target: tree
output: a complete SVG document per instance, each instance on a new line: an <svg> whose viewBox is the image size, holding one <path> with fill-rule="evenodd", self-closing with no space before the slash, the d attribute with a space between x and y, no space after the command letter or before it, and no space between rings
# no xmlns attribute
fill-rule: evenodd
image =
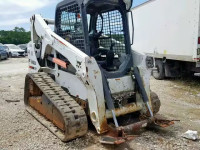
<svg viewBox="0 0 200 150"><path fill-rule="evenodd" d="M13 30L16 32L25 32L25 29L23 28L15 27Z"/></svg>
<svg viewBox="0 0 200 150"><path fill-rule="evenodd" d="M31 39L31 35L29 30L29 32L26 32L24 28L16 27L13 30L9 31L1 30L0 33L0 43L7 44L14 44L16 45L20 44L24 44L28 43Z"/></svg>

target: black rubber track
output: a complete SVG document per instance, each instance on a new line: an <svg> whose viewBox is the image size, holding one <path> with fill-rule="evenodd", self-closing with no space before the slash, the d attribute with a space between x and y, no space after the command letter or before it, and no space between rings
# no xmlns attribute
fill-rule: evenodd
<svg viewBox="0 0 200 150"><path fill-rule="evenodd" d="M45 73L44 72L40 72L38 73L28 74L26 75L25 84L24 100L26 107L27 111L32 115L42 124L47 128L60 139L63 141L68 141L82 136L86 134L88 129L88 124L87 117L82 107L67 93L49 76ZM29 98L29 83L31 79L39 88L43 93L59 111L60 113L63 117L65 124L65 132L62 131L56 127L53 123L49 121L39 113L29 106L28 100Z"/></svg>

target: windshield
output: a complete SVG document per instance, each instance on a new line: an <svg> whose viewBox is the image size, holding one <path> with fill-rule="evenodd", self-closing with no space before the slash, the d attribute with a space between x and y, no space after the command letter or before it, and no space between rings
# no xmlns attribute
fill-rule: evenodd
<svg viewBox="0 0 200 150"><path fill-rule="evenodd" d="M0 50L6 51L4 50L6 50L5 46L0 46Z"/></svg>
<svg viewBox="0 0 200 150"><path fill-rule="evenodd" d="M19 47L23 49L27 48L26 47L26 45L20 45Z"/></svg>
<svg viewBox="0 0 200 150"><path fill-rule="evenodd" d="M1 46L6 50L9 48L6 46Z"/></svg>
<svg viewBox="0 0 200 150"><path fill-rule="evenodd" d="M20 49L20 48L14 45L8 46L10 49Z"/></svg>
<svg viewBox="0 0 200 150"><path fill-rule="evenodd" d="M3 51L3 46L0 46L0 51Z"/></svg>

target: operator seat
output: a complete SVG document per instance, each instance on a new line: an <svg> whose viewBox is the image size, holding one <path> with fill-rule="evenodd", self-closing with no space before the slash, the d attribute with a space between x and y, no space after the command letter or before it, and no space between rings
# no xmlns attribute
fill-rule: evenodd
<svg viewBox="0 0 200 150"><path fill-rule="evenodd" d="M97 34L99 34L93 30L89 33L90 50L90 54L91 56L95 56L99 54L99 49L98 51L99 45L99 40L98 42L99 38Z"/></svg>

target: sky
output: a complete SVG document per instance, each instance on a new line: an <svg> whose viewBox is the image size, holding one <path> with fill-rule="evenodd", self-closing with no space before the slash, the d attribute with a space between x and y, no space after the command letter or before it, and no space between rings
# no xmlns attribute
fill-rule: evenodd
<svg viewBox="0 0 200 150"><path fill-rule="evenodd" d="M30 17L34 14L40 14L45 18L47 18L54 19L55 13L56 4L63 0L0 0L0 30L11 30L15 28L13 27L22 27L27 31L31 30L30 29ZM133 7L139 5L148 0L133 0Z"/></svg>

